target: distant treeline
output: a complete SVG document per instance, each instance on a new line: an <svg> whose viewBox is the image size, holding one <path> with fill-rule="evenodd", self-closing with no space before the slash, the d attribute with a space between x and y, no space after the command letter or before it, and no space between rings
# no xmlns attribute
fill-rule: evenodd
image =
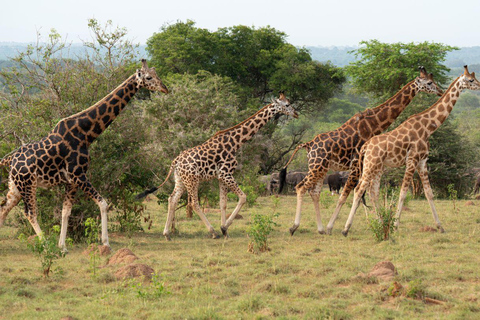
<svg viewBox="0 0 480 320"><path fill-rule="evenodd" d="M350 52L356 49L356 46L345 46L339 47L333 46L329 47L317 46L306 46L307 49L310 50L312 58L317 61L324 62L330 61L337 66L342 67L355 60L355 56ZM462 47L458 50L448 53L446 58L445 65L450 68L462 67L466 64L470 65L475 64L480 64L480 46L475 46L473 47ZM25 51L28 45L27 43L0 42L0 68L6 65L1 63L2 60L7 60L15 56L20 52ZM81 56L85 55L85 46L82 44L72 44L69 48L66 54L70 57ZM146 45L139 45L138 50L140 56L146 56Z"/></svg>

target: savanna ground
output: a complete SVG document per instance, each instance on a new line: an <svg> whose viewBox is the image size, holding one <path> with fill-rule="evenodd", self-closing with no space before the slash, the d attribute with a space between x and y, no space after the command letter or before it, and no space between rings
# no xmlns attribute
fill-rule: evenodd
<svg viewBox="0 0 480 320"><path fill-rule="evenodd" d="M58 319L69 316L74 319L282 319L476 319L480 318L480 238L480 200L469 203L465 200L455 202L436 199L437 209L446 230L445 234L420 231L425 226L434 226L427 200L411 200L403 214L400 228L391 241L376 242L368 226L364 210L360 207L347 239L340 234L350 206L345 204L331 236L317 234L312 202L307 194L305 198L301 226L292 238L288 231L294 219L296 196L283 196L276 200L270 197L259 198L256 205L240 212L244 219L235 221L229 230L230 239L210 239L203 224L197 217L187 221L184 208L177 212L177 233L169 243L162 236L166 208L152 200L145 203L154 220L153 228L129 238L122 234L110 233L110 243L114 252L128 246L140 259L136 261L151 266L158 276L153 283L146 284L139 280L116 280L114 274L119 266L110 266L93 270L91 256L83 254L86 245L70 245L68 256L54 262L54 270L48 279L43 277L39 261L21 240L16 239L16 228L7 226L0 229L0 319ZM247 252L250 240L246 235L254 213L271 214L280 213L269 241L270 251L254 254ZM393 280L385 281L358 277L358 273L368 273L377 262L390 260L399 271ZM395 280L410 291L393 296L391 289ZM219 233L219 218L218 213L209 213L208 217ZM333 209L333 203L323 216L326 224ZM105 266L107 258L101 256L95 265ZM234 202L229 200L229 210L233 209ZM439 303L428 303L428 297Z"/></svg>

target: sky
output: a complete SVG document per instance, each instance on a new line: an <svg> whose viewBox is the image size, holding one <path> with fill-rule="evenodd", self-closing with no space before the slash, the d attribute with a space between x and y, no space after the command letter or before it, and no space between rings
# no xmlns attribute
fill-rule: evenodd
<svg viewBox="0 0 480 320"><path fill-rule="evenodd" d="M297 46L357 46L360 41L375 39L386 43L403 42L437 42L453 46L468 47L480 45L480 24L478 18L480 14L480 0L447 1L443 0L404 0L400 1L378 0L275 0L171 0L167 1L86 0L79 1L65 0L8 0L0 4L0 42L35 42L39 31L45 40L53 27L68 42L79 43L93 39L86 24L89 18L96 18L103 26L108 20L112 20L114 26L125 27L128 31L127 37L135 43L143 44L155 33L160 31L162 26L188 20L196 21L196 27L215 31L219 28L242 25L258 28L268 26L284 32L288 35L287 42Z"/></svg>

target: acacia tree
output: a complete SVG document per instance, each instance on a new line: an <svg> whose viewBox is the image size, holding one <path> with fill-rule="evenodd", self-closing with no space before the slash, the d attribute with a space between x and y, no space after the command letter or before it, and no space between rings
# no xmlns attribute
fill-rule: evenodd
<svg viewBox="0 0 480 320"><path fill-rule="evenodd" d="M358 92L367 94L372 97L372 101L376 104L383 101L394 94L404 85L418 75L418 66L424 66L428 72L433 73L435 81L439 84L447 85L452 79L448 78L447 74L449 70L446 66L442 64L446 57L447 53L458 48L442 44L425 42L416 44L412 43L382 43L376 40L360 42L361 47L353 52L358 59L345 68L347 73L351 76L354 89ZM447 186L452 183L462 196L466 194L468 184L466 179L470 179L467 173L471 165L472 155L472 149L467 140L462 138L450 116L446 121L432 136L430 140L430 153L429 157L430 179L433 187L439 196L446 196L448 191ZM432 105L439 98L431 95L419 94L409 106L397 119L391 128L395 128L409 116L418 113ZM390 177L395 176L399 179L403 178L404 168L394 171Z"/></svg>

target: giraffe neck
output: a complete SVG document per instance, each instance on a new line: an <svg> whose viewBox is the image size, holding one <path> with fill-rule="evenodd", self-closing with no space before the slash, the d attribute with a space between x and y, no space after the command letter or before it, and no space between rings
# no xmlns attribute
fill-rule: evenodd
<svg viewBox="0 0 480 320"><path fill-rule="evenodd" d="M438 129L445 121L450 114L460 95L463 90L460 85L459 77L454 81L452 83L442 96L437 102L427 109L413 117L420 119L420 123L425 126L426 130L430 135Z"/></svg>
<svg viewBox="0 0 480 320"><path fill-rule="evenodd" d="M369 124L372 129L372 134L379 134L388 128L404 110L407 107L418 92L418 88L414 80L411 81L402 88L392 97L382 104L369 111L374 113L370 116L367 112L367 117L364 118Z"/></svg>
<svg viewBox="0 0 480 320"><path fill-rule="evenodd" d="M217 132L211 139L218 138L221 136L229 136L230 143L232 148L231 151L234 152L240 148L242 144L249 140L276 114L273 103L264 107L253 115L247 119L231 128Z"/></svg>
<svg viewBox="0 0 480 320"><path fill-rule="evenodd" d="M91 144L115 119L125 107L130 100L138 90L136 80L136 76L132 75L104 98L85 110L69 117L60 120L52 132L60 135L66 140L77 140L80 142L86 142L87 146Z"/></svg>

